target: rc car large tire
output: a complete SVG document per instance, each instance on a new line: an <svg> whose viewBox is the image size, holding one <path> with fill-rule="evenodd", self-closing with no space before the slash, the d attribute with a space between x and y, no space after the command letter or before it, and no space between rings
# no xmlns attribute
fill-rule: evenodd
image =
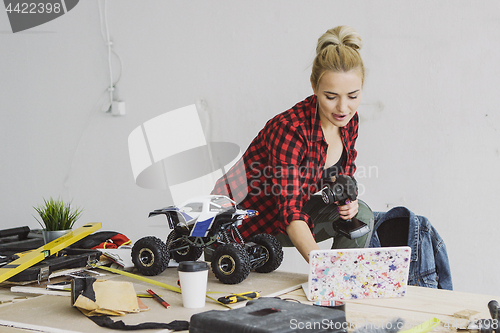
<svg viewBox="0 0 500 333"><path fill-rule="evenodd" d="M283 252L282 247L278 240L273 235L267 234L259 234L252 237L249 241L260 245L264 248L267 253L267 259L265 263L261 266L256 268L255 271L261 273L268 273L273 271L277 269L281 264L283 260Z"/></svg>
<svg viewBox="0 0 500 333"><path fill-rule="evenodd" d="M241 282L246 279L250 272L250 257L242 245L235 243L219 245L214 252L211 263L213 273L223 284L236 284Z"/></svg>
<svg viewBox="0 0 500 333"><path fill-rule="evenodd" d="M168 266L170 258L168 249L165 243L159 238L151 236L147 236L138 240L133 246L131 254L133 263L140 273L149 276L157 275L163 272Z"/></svg>
<svg viewBox="0 0 500 333"><path fill-rule="evenodd" d="M177 239L181 237L173 230L168 236L166 242L167 247L169 251L171 257L177 262L188 261L195 261L199 259L203 252L202 248L191 246L185 250L175 251L170 251L172 249L172 243ZM179 241L174 244L173 247L177 248L184 245L186 241Z"/></svg>

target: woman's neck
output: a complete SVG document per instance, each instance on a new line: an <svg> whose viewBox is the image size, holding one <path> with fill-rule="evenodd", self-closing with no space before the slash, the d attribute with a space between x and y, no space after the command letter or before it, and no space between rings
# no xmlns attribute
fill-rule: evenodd
<svg viewBox="0 0 500 333"><path fill-rule="evenodd" d="M339 137L340 133L340 128L330 123L324 124L325 123L321 123L321 127L323 132L323 135L327 143L331 143L332 138L334 138Z"/></svg>

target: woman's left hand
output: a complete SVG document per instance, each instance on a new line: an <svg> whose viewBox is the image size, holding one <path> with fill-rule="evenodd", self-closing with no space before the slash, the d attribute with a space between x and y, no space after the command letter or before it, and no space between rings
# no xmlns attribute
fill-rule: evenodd
<svg viewBox="0 0 500 333"><path fill-rule="evenodd" d="M354 200L354 201L347 200L345 204L345 205L340 206L339 204L338 209L341 218L345 220L347 220L353 218L358 212L359 205L358 204L358 200ZM338 205L338 202L335 203Z"/></svg>

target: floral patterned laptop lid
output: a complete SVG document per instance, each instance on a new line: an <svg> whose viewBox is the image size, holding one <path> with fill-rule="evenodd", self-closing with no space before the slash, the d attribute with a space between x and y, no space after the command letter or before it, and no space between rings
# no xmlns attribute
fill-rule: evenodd
<svg viewBox="0 0 500 333"><path fill-rule="evenodd" d="M310 252L309 265L310 269L308 283L304 287L307 297L310 301L336 300L351 299L393 297L402 297L406 293L410 261L411 247L402 247L363 248L334 250L315 250Z"/></svg>

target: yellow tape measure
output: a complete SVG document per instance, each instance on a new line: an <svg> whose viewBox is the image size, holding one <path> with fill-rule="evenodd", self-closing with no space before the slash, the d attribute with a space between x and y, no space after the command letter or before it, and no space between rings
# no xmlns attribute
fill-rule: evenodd
<svg viewBox="0 0 500 333"><path fill-rule="evenodd" d="M181 293L181 289L177 287L164 283L148 278L138 275L112 268L104 266L98 266L94 265L93 267L102 269L107 271L125 276L139 280L148 283L179 293ZM227 308L232 309L231 307L207 295L206 297L218 303ZM206 292L209 293L221 293L219 292Z"/></svg>

